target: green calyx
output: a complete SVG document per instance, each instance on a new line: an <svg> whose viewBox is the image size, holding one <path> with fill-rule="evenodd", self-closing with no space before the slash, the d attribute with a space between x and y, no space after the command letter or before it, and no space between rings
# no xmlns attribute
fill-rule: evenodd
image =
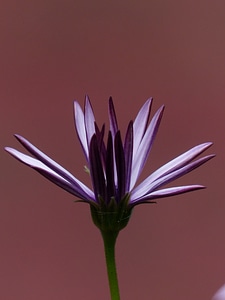
<svg viewBox="0 0 225 300"><path fill-rule="evenodd" d="M99 205L97 206L90 205L91 213L94 224L102 231L100 232L113 232L118 234L120 230L122 230L128 223L133 209L128 206L130 194L126 194L120 201L118 204L115 199L116 198L111 198L110 202L107 205L103 199L99 198Z"/></svg>

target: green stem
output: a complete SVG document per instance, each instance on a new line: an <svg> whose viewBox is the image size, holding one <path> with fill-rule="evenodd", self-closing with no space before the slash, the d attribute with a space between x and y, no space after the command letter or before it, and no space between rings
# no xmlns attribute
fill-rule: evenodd
<svg viewBox="0 0 225 300"><path fill-rule="evenodd" d="M118 234L118 232L114 232L106 231L108 232L101 231L104 243L105 256L106 260L107 269L109 285L110 289L111 296L111 300L120 300L119 288L118 283L116 267L115 258L115 247L116 241Z"/></svg>

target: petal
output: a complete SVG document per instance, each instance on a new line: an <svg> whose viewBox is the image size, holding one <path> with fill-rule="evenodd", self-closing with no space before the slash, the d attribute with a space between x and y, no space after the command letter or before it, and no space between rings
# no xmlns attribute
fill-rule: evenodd
<svg viewBox="0 0 225 300"><path fill-rule="evenodd" d="M78 138L82 147L84 153L87 161L89 161L89 155L87 139L85 127L84 116L83 112L78 102L76 101L74 101L74 115L75 127L77 132Z"/></svg>
<svg viewBox="0 0 225 300"><path fill-rule="evenodd" d="M103 170L102 165L101 158L98 146L96 135L94 135L91 140L90 147L90 169L92 181L92 183L95 195L96 202L99 202L100 198L101 197L104 201L106 198L106 190L105 179Z"/></svg>
<svg viewBox="0 0 225 300"><path fill-rule="evenodd" d="M132 168L132 174L130 188L131 189L133 188L144 166L155 138L161 121L164 109L163 105L156 113L152 119L143 138L135 155Z"/></svg>
<svg viewBox="0 0 225 300"><path fill-rule="evenodd" d="M209 155L190 163L185 166L170 173L162 177L161 177L145 186L147 190L143 194L143 189L138 190L138 188L132 195L132 199L145 198L145 194L149 194L162 186L167 184L172 181L173 181L186 174L190 172L206 162L214 157L214 155Z"/></svg>
<svg viewBox="0 0 225 300"><path fill-rule="evenodd" d="M114 140L117 130L118 132L118 127L116 115L113 103L112 97L110 97L109 100L109 116L110 126L110 130L112 133L113 140Z"/></svg>
<svg viewBox="0 0 225 300"><path fill-rule="evenodd" d="M131 120L128 126L125 138L124 147L125 164L126 172L126 181L125 192L129 192L130 188L130 183L132 166L133 152L133 123Z"/></svg>
<svg viewBox="0 0 225 300"><path fill-rule="evenodd" d="M105 125L104 123L100 132L99 128L95 122L95 132L100 153L103 165L103 170L105 170L106 160L106 147L104 141Z"/></svg>
<svg viewBox="0 0 225 300"><path fill-rule="evenodd" d="M212 300L225 300L225 285L223 285L216 293L213 297Z"/></svg>
<svg viewBox="0 0 225 300"><path fill-rule="evenodd" d="M73 175L60 165L45 154L23 137L17 134L15 136L20 143L33 155L47 166L58 174L69 182L70 182L75 186L77 186L84 190L87 195L92 198L94 198L93 192L85 185L73 176Z"/></svg>
<svg viewBox="0 0 225 300"><path fill-rule="evenodd" d="M91 139L95 132L95 119L92 107L88 96L86 96L85 101L85 110L84 117L86 132L86 137L89 147Z"/></svg>
<svg viewBox="0 0 225 300"><path fill-rule="evenodd" d="M114 159L114 170L116 170L115 152L114 144L115 142L115 136L118 130L118 127L116 115L113 103L112 97L110 97L109 100L109 107L108 105L109 114L110 130L112 134L113 143ZM116 186L117 184L117 172L114 173L115 181Z"/></svg>
<svg viewBox="0 0 225 300"><path fill-rule="evenodd" d="M81 183L81 185L79 185L79 181L75 178L74 178L73 182L69 181L53 170L37 159L34 158L20 152L12 148L6 146L5 150L18 160L34 169L51 181L67 191L80 198L86 201L93 200L93 192Z"/></svg>
<svg viewBox="0 0 225 300"><path fill-rule="evenodd" d="M115 155L116 161L117 179L118 179L117 186L118 201L120 201L124 195L125 193L126 177L125 164L125 160L124 151L121 138L120 132L119 130L116 134L115 139Z"/></svg>
<svg viewBox="0 0 225 300"><path fill-rule="evenodd" d="M163 198L181 194L188 192L205 188L205 186L199 185L191 185L187 186L182 186L167 188L155 191L150 193L146 195L142 198L138 200L132 200L131 199L130 204L136 205L138 204L151 202L153 200L159 198Z"/></svg>
<svg viewBox="0 0 225 300"><path fill-rule="evenodd" d="M145 132L147 125L151 109L153 98L149 98L144 104L139 111L134 121L133 128L134 134L134 138L133 155L135 156L137 150L139 146Z"/></svg>
<svg viewBox="0 0 225 300"><path fill-rule="evenodd" d="M148 192L149 188L149 187L152 183L153 182L159 178L164 176L186 165L187 164L207 149L213 144L209 142L208 143L204 143L196 146L187 151L169 162L158 169L149 176L142 182L133 190L133 194L135 198L138 198Z"/></svg>
<svg viewBox="0 0 225 300"><path fill-rule="evenodd" d="M114 169L113 150L113 145L111 131L109 131L107 144L106 159L106 172L107 190L107 201L109 202L112 197L115 197L115 193L116 189L115 186L114 173Z"/></svg>

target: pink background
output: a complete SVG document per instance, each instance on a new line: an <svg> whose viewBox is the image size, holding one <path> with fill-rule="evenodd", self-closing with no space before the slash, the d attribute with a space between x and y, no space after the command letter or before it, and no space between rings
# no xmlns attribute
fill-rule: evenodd
<svg viewBox="0 0 225 300"><path fill-rule="evenodd" d="M0 4L0 105L1 150L5 145L23 149L11 135L19 132L82 180L89 184L88 176L82 171L85 161L74 130L72 104L75 98L83 105L84 94L89 94L99 123L107 122L107 100L112 94L123 133L127 124L148 97L154 96L153 112L164 103L166 108L160 130L144 172L145 176L159 166L195 145L207 141L213 141L214 145L207 153L216 153L217 157L199 169L179 180L175 184L205 184L208 189L176 197L159 200L157 205L141 205L135 209L129 225L119 236L117 247L117 259L121 293L121 300L210 299L215 291L225 282L225 172L224 135L225 126L224 113L225 43L225 0L167 1L163 0L97 1L78 1L74 0L54 1L10 1L2 0ZM92 225L88 206L84 204L73 204L73 197L12 158L2 150L0 157L0 178L1 190L0 213L0 298L7 300L36 300L109 299L109 293L101 238L97 229Z"/></svg>

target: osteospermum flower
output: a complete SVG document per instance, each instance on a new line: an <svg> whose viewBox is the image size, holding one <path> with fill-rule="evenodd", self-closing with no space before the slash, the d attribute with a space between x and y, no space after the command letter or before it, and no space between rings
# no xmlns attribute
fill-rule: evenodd
<svg viewBox="0 0 225 300"><path fill-rule="evenodd" d="M191 149L172 160L151 174L143 181L137 185L136 184L145 164L157 133L165 106L161 106L154 115L149 124L148 122L152 104L152 98L147 100L138 113L134 121L129 122L124 141L122 141L121 135L118 125L113 103L112 98L109 99L109 117L110 129L107 135L107 141L104 140L105 126L103 125L101 129L97 126L91 104L89 99L86 95L84 113L76 100L74 103L74 108L75 124L78 137L87 161L87 165L86 169L90 172L92 184L92 190L85 185L65 169L37 148L22 136L16 134L15 136L18 140L34 157L30 156L8 147L5 148L9 153L19 160L37 171L54 183L71 193L82 201L91 205L92 211L103 212L118 212L115 221L119 229L125 225L121 220L126 220L134 206L141 203L150 203L159 198L175 195L204 188L202 185L190 185L164 188L165 185L198 167L213 157L215 155L209 155L193 160L213 144L209 142L201 144ZM112 221L111 219L110 226L115 226Z"/></svg>
<svg viewBox="0 0 225 300"><path fill-rule="evenodd" d="M123 142L118 125L112 99L109 99L109 130L105 139L105 125L99 128L96 123L92 107L88 97L86 97L85 102L84 113L76 100L74 104L74 114L76 131L86 159L86 169L90 174L92 185L91 189L23 137L19 135L14 135L18 140L28 151L32 156L23 153L8 147L4 148L13 156L25 164L33 168L48 179L73 195L81 201L90 204L92 219L101 232L103 237L112 300L120 300L116 273L114 249L117 236L120 230L126 226L129 220L133 207L142 203L152 203L156 199L184 193L204 188L202 185L191 185L171 187L164 187L169 183L193 170L212 158L215 155L208 155L200 158L196 158L213 144L209 142L201 144L192 148L161 167L151 174L138 185L137 181L144 167L158 130L165 106L160 107L149 122L149 117L152 104L152 98L146 101L138 113L134 121L130 121Z"/></svg>

